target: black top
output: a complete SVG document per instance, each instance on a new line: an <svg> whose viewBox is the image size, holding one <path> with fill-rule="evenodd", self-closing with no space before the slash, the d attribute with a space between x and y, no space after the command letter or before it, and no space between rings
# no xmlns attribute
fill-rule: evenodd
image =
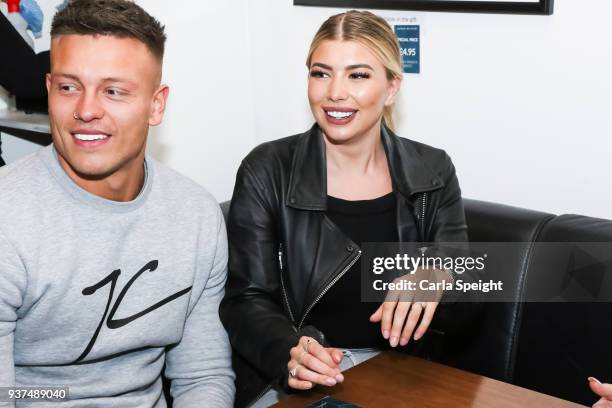
<svg viewBox="0 0 612 408"><path fill-rule="evenodd" d="M322 332L331 346L349 348L386 348L389 342L382 337L379 323L370 323L369 318L381 304L361 302L361 261L359 260L339 279L314 307L308 316L308 323L314 326ZM396 222L396 198L394 192L372 200L349 201L328 196L326 214L349 238L359 245L365 242L398 242Z"/></svg>

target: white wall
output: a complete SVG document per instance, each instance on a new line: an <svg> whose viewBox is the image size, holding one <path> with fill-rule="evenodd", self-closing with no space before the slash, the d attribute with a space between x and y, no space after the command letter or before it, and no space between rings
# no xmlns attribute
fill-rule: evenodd
<svg viewBox="0 0 612 408"><path fill-rule="evenodd" d="M607 21L612 12L610 0L556 0L554 16L491 15L378 11L383 16L418 16L422 21L422 74L406 76L400 101L399 134L446 149L454 159L465 196L559 213L576 213L612 219L612 174L605 165L612 148L612 81L609 74L612 70L612 26ZM323 20L340 9L295 7L290 0L230 0L211 2L164 1L140 0L140 4L166 24L169 37L163 78L171 87L170 105L163 125L151 131L150 153L200 182L220 200L229 198L238 162L255 144L306 130L312 122L306 97L306 71L304 61L310 40ZM59 0L40 0L44 10L54 6Z"/></svg>
<svg viewBox="0 0 612 408"><path fill-rule="evenodd" d="M400 103L398 134L446 149L455 162L464 196L559 213L573 213L612 218L612 172L605 166L612 151L612 45L612 26L608 22L612 4L609 0L555 0L555 15L549 16L494 15L376 11L383 16L417 16L424 20L422 39L422 75L405 77ZM320 23L340 9L293 7L291 1L259 0L250 9L255 107L255 133L257 141L273 139L308 129L311 123L306 98L306 72L304 61L309 43Z"/></svg>
<svg viewBox="0 0 612 408"><path fill-rule="evenodd" d="M164 67L164 80L171 88L169 105L162 125L151 132L149 141L150 152L160 160L194 179L207 188L219 201L231 198L236 171L241 160L254 145L253 132L253 102L249 50L247 0L232 0L195 2L186 0L167 1L159 0L147 0L138 2L165 24L168 37Z"/></svg>

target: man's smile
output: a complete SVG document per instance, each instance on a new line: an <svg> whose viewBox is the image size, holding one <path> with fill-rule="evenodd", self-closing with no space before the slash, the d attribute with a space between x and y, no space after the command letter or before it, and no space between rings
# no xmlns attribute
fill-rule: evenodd
<svg viewBox="0 0 612 408"><path fill-rule="evenodd" d="M110 139L112 135L96 129L77 129L77 130L70 132L74 139L77 144L81 146L94 147L101 145L105 143Z"/></svg>

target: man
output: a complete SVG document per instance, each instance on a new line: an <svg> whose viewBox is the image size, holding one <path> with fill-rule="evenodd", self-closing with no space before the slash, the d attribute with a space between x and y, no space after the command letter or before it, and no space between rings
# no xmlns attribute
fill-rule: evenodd
<svg viewBox="0 0 612 408"><path fill-rule="evenodd" d="M171 382L171 393L176 407L219 407L232 405L234 390L229 341L217 315L226 277L227 249L223 217L215 200L198 185L144 156L148 127L161 123L169 90L160 84L165 35L161 24L132 2L121 0L74 0L54 18L51 33L51 73L46 77L53 145L2 169L0 187L0 387L38 386L40 396L52 386L69 387L69 401L42 404L46 406L93 407L162 407L166 405L162 392L161 371ZM10 389L0 389L0 406L14 406L6 395L21 396ZM35 393L29 401L17 400L17 406L37 406Z"/></svg>

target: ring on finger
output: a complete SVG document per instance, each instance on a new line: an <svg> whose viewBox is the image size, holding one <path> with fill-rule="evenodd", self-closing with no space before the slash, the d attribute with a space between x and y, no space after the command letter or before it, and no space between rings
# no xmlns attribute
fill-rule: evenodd
<svg viewBox="0 0 612 408"><path fill-rule="evenodd" d="M299 364L298 364L290 370L289 371L289 375L293 378L295 378L297 374L297 370L299 366Z"/></svg>

